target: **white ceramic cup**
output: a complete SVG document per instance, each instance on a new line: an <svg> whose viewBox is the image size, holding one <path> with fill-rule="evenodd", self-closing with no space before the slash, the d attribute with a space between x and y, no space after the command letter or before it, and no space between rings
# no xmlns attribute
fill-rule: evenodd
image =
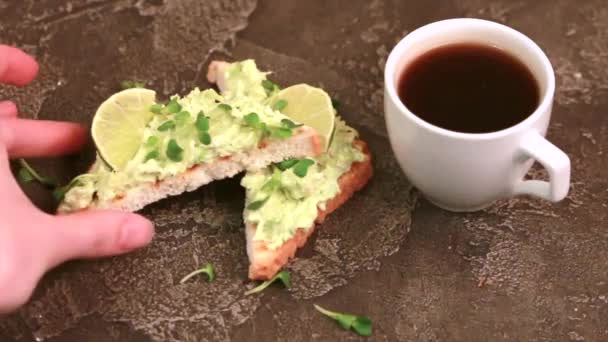
<svg viewBox="0 0 608 342"><path fill-rule="evenodd" d="M385 89L384 102L386 123L393 151L402 169L414 186L418 188L429 201L444 209L460 212L480 210L490 205L496 200L517 195L530 195L556 202L562 200L568 194L570 179L570 161L566 154L544 138L550 119L555 88L555 76L549 59L533 41L518 31L497 23L476 19L450 19L429 24L412 32L400 41L390 54L385 67ZM517 125L495 132L479 134L460 133L441 128L424 121L409 110L400 100L397 90L398 82L406 67L418 57L432 49L449 43L481 43L499 48L522 61L530 70L539 84L541 99L535 112ZM551 181L523 180L535 159L548 171ZM492 115L492 109L488 107L488 115ZM441 93L436 100L441 101Z"/></svg>

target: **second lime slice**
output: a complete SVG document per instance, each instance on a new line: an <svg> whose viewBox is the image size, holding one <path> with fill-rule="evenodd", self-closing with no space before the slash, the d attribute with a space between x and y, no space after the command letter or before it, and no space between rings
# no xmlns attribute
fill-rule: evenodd
<svg viewBox="0 0 608 342"><path fill-rule="evenodd" d="M315 129L321 138L325 151L329 147L335 124L335 112L329 95L321 89L310 86L306 84L299 84L284 89L279 92L274 100L275 105L280 100L287 101L287 105L281 110L282 113L296 121L311 127Z"/></svg>

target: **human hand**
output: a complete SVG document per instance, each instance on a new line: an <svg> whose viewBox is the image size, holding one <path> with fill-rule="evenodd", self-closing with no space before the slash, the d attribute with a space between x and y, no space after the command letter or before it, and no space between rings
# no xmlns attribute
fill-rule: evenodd
<svg viewBox="0 0 608 342"><path fill-rule="evenodd" d="M22 119L18 118L16 105L9 101L0 102L0 209L0 313L7 313L19 307L29 299L37 283L46 271L70 259L102 257L124 253L144 246L150 242L154 233L153 223L136 214L106 211L94 211L62 216L52 216L37 209L20 189L10 170L9 158L54 156L74 152L85 142L85 130L77 124L61 122ZM34 79L38 71L38 66L34 59L18 49L0 45L0 82L20 86L26 85Z"/></svg>

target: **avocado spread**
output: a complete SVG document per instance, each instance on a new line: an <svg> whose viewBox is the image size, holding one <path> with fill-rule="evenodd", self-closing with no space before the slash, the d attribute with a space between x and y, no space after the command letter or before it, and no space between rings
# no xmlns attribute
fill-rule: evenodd
<svg viewBox="0 0 608 342"><path fill-rule="evenodd" d="M253 240L263 241L272 249L278 248L286 241L293 237L298 228L308 229L312 227L320 209L324 210L327 201L336 196L340 191L338 182L341 175L349 170L353 162L363 161L366 157L358 147L353 145L357 132L336 117L336 128L332 142L327 152L315 158L310 159L315 163L309 166L305 175L298 174L297 165L282 171L279 164L270 167L258 172L250 172L242 179L241 184L247 189L248 209L245 214L245 220L256 225L257 229Z"/></svg>
<svg viewBox="0 0 608 342"><path fill-rule="evenodd" d="M91 206L96 198L103 202L118 198L130 189L183 173L196 164L210 163L219 158L231 155L237 152L256 148L263 138L288 138L291 134L290 129L285 127L285 120L293 127L293 122L271 106L271 97L276 90L269 91L262 86L267 74L258 70L253 59L230 64L225 71L225 85L228 90L220 95L214 89L200 90L196 88L185 97L173 96L167 105L154 105L150 110L156 113L147 125L138 151L122 170L112 170L99 155L89 173L79 176L72 182L73 186L66 192L61 205L64 211L74 211ZM260 129L260 123L264 123L264 129ZM255 116L254 122L247 120ZM280 133L275 136L273 129Z"/></svg>

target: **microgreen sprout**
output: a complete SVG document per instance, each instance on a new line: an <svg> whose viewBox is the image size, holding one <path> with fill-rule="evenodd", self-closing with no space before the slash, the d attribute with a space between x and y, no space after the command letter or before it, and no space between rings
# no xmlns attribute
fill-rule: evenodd
<svg viewBox="0 0 608 342"><path fill-rule="evenodd" d="M182 155L184 150L181 148L175 139L171 139L167 145L166 154L169 159L175 162L180 162L182 159Z"/></svg>
<svg viewBox="0 0 608 342"><path fill-rule="evenodd" d="M279 111L283 110L288 104L288 101L284 99L279 99L272 107L272 109Z"/></svg>
<svg viewBox="0 0 608 342"><path fill-rule="evenodd" d="M196 130L197 128L198 136L199 140L202 144L207 145L211 144L211 137L209 133L209 117L206 117L202 111L198 114L195 124Z"/></svg>
<svg viewBox="0 0 608 342"><path fill-rule="evenodd" d="M182 109L182 107L178 102L177 98L174 98L169 101L169 102L165 107L165 109L167 113L179 113Z"/></svg>
<svg viewBox="0 0 608 342"><path fill-rule="evenodd" d="M18 173L19 180L23 183L29 183L33 181L36 181L48 188L52 188L56 186L56 182L49 178L41 175L24 159L19 159L19 161L21 168Z"/></svg>
<svg viewBox="0 0 608 342"><path fill-rule="evenodd" d="M263 80L262 82L262 86L266 91L269 95L275 92L280 90L280 87L276 84L269 80Z"/></svg>
<svg viewBox="0 0 608 342"><path fill-rule="evenodd" d="M325 309L318 305L314 304L315 309L321 313L333 319L338 322L341 327L346 330L352 330L356 333L361 336L370 336L372 333L372 322L370 318L366 316L358 316L350 314L346 314L335 312Z"/></svg>
<svg viewBox="0 0 608 342"><path fill-rule="evenodd" d="M171 120L170 120L161 124L157 129L158 131L163 132L174 129L176 126L175 121Z"/></svg>
<svg viewBox="0 0 608 342"><path fill-rule="evenodd" d="M258 210L264 206L268 200L269 200L270 196L266 197L266 198L252 202L247 206L247 209L253 211Z"/></svg>
<svg viewBox="0 0 608 342"><path fill-rule="evenodd" d="M78 178L74 178L71 182L64 186L55 188L53 192L53 197L59 202L61 202L64 198L66 193L72 189L72 188L80 186L83 186L83 184Z"/></svg>
<svg viewBox="0 0 608 342"><path fill-rule="evenodd" d="M246 292L245 291L245 295L249 295L261 292L268 287L278 280L287 288L291 288L291 274L287 271L281 271L269 280L263 282L256 287Z"/></svg>
<svg viewBox="0 0 608 342"><path fill-rule="evenodd" d="M180 284L184 283L193 277L199 274L206 274L209 283L213 282L215 279L215 272L212 264L208 263L207 264L207 265L190 273L180 280Z"/></svg>

